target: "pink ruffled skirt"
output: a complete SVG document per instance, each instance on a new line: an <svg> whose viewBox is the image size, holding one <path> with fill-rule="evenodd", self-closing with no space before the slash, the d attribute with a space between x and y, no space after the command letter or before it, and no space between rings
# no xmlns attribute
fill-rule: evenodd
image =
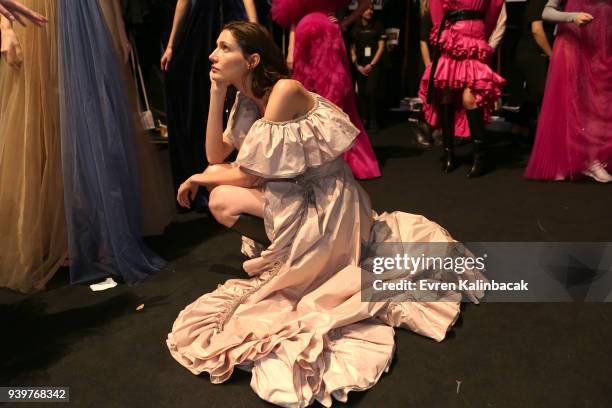
<svg viewBox="0 0 612 408"><path fill-rule="evenodd" d="M470 89L476 100L476 104L484 109L485 121L488 121L495 104L500 97L506 80L492 70L489 64L493 50L486 41L482 21L470 20L457 22L443 31L439 44L441 54L434 77L434 87L437 89L461 91L466 88ZM423 109L427 122L436 127L440 127L436 103L426 104L426 100L431 68L431 64L426 68L421 81L419 95L424 102ZM457 100L455 123L455 135L459 137L469 137L470 133L466 114L459 96ZM439 26L432 30L430 37L433 43L437 37Z"/></svg>

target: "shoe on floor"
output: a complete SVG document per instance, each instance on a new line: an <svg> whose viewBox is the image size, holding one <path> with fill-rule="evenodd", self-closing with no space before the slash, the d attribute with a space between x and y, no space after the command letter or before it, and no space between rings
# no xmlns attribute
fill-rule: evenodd
<svg viewBox="0 0 612 408"><path fill-rule="evenodd" d="M606 165L605 165L598 161L594 161L587 169L582 172L585 175L590 177L599 182L603 183L607 183L612 181L612 176L605 169Z"/></svg>
<svg viewBox="0 0 612 408"><path fill-rule="evenodd" d="M112 278L108 278L103 281L95 284L90 285L90 289L93 291L101 291L113 288L117 286L117 282Z"/></svg>

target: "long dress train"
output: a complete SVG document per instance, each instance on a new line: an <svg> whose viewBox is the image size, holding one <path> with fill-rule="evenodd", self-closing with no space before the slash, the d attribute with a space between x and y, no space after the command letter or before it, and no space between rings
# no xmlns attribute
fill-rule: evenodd
<svg viewBox="0 0 612 408"><path fill-rule="evenodd" d="M558 35L555 40L542 107L539 118L535 142L525 175L528 179L549 180L578 179L582 177L582 172L595 160L612 168L612 134L609 127L612 122L612 53L612 6L609 2L596 0L567 0L565 12L588 12L594 16L594 20L583 28L571 23L558 24Z"/></svg>
<svg viewBox="0 0 612 408"><path fill-rule="evenodd" d="M377 215L371 208L368 196L355 180L349 167L341 157L353 144L359 132L341 110L323 97L313 94L316 106L304 117L284 122L272 122L258 118L258 109L254 102L238 94L224 138L239 150L235 164L245 171L264 178L265 224L271 245L263 251L247 239L243 239L243 252L252 256L243 265L250 278L229 280L212 292L204 295L188 306L179 314L167 339L167 344L173 357L194 374L208 372L213 383L225 382L236 367L252 372L251 388L263 399L282 406L303 407L317 401L329 407L333 398L346 402L348 392L372 387L389 367L395 346L393 326L402 326L440 342L458 315L460 294L452 293L442 301L425 303L409 301L400 296L374 302L363 301L361 287L362 247L372 243L391 242L453 243L453 239L443 228L421 216L398 212ZM473 270L463 276L467 279L480 278L480 272ZM481 294L469 293L473 301Z"/></svg>
<svg viewBox="0 0 612 408"><path fill-rule="evenodd" d="M23 0L25 5L47 16L49 23L40 28L29 23L25 28L14 22L13 27L19 38L23 51L23 64L18 70L9 67L4 56L0 62L0 234L0 286L26 292L41 290L58 269L67 255L68 245L64 209L60 143L58 102L57 25L56 0Z"/></svg>
<svg viewBox="0 0 612 408"><path fill-rule="evenodd" d="M281 25L288 26L295 24L294 64L292 78L301 82L307 89L324 97L339 107L348 114L352 122L360 131L354 146L343 155L357 179L379 178L381 174L374 150L358 113L346 48L339 24L331 22L328 15L348 5L349 0L274 0L272 10L273 18Z"/></svg>

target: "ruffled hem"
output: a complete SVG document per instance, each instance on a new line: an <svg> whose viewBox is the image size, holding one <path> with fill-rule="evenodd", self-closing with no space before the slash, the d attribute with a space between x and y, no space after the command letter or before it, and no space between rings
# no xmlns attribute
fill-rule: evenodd
<svg viewBox="0 0 612 408"><path fill-rule="evenodd" d="M439 45L441 55L460 60L469 59L474 59L486 63L489 61L494 50L485 39L466 35L452 28L452 26L443 31L440 38ZM430 36L430 40L433 45L436 42L439 28L439 25L432 30Z"/></svg>
<svg viewBox="0 0 612 408"><path fill-rule="evenodd" d="M460 312L460 302L433 302L393 301L386 306L377 317L385 323L393 327L400 327L405 328L423 336L428 337L438 342L444 340L448 331L452 328L458 317Z"/></svg>
<svg viewBox="0 0 612 408"><path fill-rule="evenodd" d="M480 106L487 103L491 108L502 93L502 89L506 82L505 79L495 72L486 64L477 60L457 60L443 56L439 60L438 66L434 78L434 87L440 89L460 89L469 88L476 98L477 103ZM429 76L423 76L422 86L426 91L429 81ZM425 71L429 74L430 67Z"/></svg>
<svg viewBox="0 0 612 408"><path fill-rule="evenodd" d="M384 372L388 371L394 352L394 332L392 328L371 319L332 330L328 334L312 333L302 333L281 343L276 350L255 363L252 372L251 386L260 398L277 405L287 407L306 407L317 401L327 407L331 407L334 399L343 402L347 401L349 392L367 390L376 384Z"/></svg>
<svg viewBox="0 0 612 408"><path fill-rule="evenodd" d="M324 98L313 93L316 103L314 108L306 115L298 119L281 122L273 122L262 119L258 120L254 123L241 146L236 162L245 171L266 178L293 178L306 172L308 168L318 167L332 161L350 149L360 131L351 122L348 116L336 106Z"/></svg>
<svg viewBox="0 0 612 408"><path fill-rule="evenodd" d="M269 270L254 278L229 280L212 292L204 295L188 306L179 314L167 339L167 345L173 357L194 374L198 375L205 371L209 373L211 382L218 383L226 381L232 374L235 366L254 361L270 352L281 339L296 334L301 329L290 325L272 337L267 335L265 324L260 327L251 326L242 328L240 335L233 331L224 331L224 326L242 304L278 273L283 262L277 260Z"/></svg>
<svg viewBox="0 0 612 408"><path fill-rule="evenodd" d="M475 98L477 106L484 108L484 119L487 124L490 120L490 116L495 107L495 104L501 96L506 80L481 61L469 59L459 60L444 56L440 57L434 81L434 87L438 89L450 89L461 90L466 88L470 89ZM466 114L459 99L456 105L455 130L455 137L469 137L470 133ZM427 122L435 127L439 127L437 109L436 105L423 103L423 111ZM426 98L431 67L430 63L424 72L420 86L419 95L425 102Z"/></svg>

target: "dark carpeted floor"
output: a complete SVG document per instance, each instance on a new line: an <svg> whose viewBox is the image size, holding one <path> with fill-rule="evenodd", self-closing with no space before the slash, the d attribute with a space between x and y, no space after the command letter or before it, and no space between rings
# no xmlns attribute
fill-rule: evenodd
<svg viewBox="0 0 612 408"><path fill-rule="evenodd" d="M0 318L3 326L0 344L0 385L70 386L73 407L247 407L268 406L249 389L250 375L238 371L225 385L211 385L207 375L194 376L173 360L166 349L165 338L177 314L186 305L228 278L243 277L238 237L200 214L180 215L163 236L148 240L170 263L168 269L136 287L119 286L111 291L92 293L87 286L68 286L66 270L60 271L46 292L28 296L0 289ZM440 344L403 330L397 330L397 355L390 373L382 377L379 384L367 392L350 394L349 406L422 407L612 407L612 304L509 304L491 303L478 306L466 305L461 321L445 341ZM413 144L410 126L401 123L371 136L383 165L384 178L363 183L378 211L401 210L425 215L445 227L460 241L612 241L612 187L587 181L539 183L522 179L526 155L504 138L497 139L492 152L499 166L493 173L479 179L466 180L467 165L446 176L439 171L438 151L420 149ZM469 145L459 151L469 153Z"/></svg>

